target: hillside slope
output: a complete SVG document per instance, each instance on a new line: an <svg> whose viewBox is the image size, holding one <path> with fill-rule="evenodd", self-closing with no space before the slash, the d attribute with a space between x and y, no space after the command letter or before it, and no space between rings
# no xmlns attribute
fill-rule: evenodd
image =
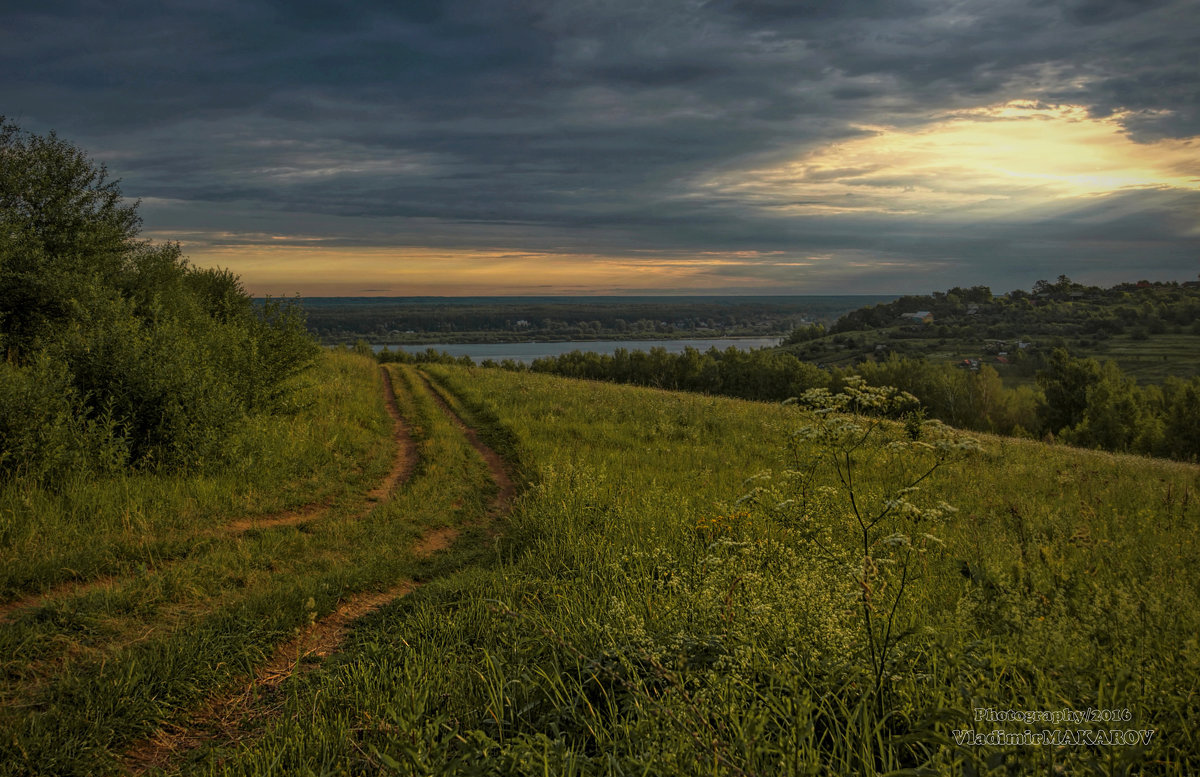
<svg viewBox="0 0 1200 777"><path fill-rule="evenodd" d="M493 552L468 570L436 580L354 630L339 662L326 663L289 688L280 715L261 737L221 749L184 771L227 774L302 773L389 769L398 773L577 774L739 774L882 773L911 767L951 774L1052 772L1188 774L1196 771L1200 720L1193 690L1200 675L1198 530L1200 467L985 436L977 446L934 424L918 430L791 407L483 369L428 366L425 372L516 468L524 489ZM1103 711L1093 722L978 723L979 710L1057 711ZM1066 746L957 743L955 731L1027 730L1048 731ZM1114 744L1113 731L1152 731L1140 744Z"/></svg>
<svg viewBox="0 0 1200 777"><path fill-rule="evenodd" d="M928 359L933 362L988 364L1012 384L1030 380L1037 370L1044 367L1054 348L1066 348L1074 355L1115 361L1122 371L1144 383L1161 383L1168 375L1187 379L1198 374L1200 363L1194 358L1200 344L1200 285L1195 281L1184 283L1126 283L1107 288L1082 285L1062 276L1054 283L1040 281L1031 292L1016 290L994 296L988 287L955 288L922 296L906 296L890 302L863 307L841 317L828 331L811 327L797 329L787 340L787 351L807 361L846 367L860 362L895 357Z"/></svg>

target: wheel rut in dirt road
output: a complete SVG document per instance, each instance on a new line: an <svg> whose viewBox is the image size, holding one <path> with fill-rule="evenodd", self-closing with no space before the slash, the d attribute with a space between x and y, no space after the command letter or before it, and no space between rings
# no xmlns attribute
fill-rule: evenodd
<svg viewBox="0 0 1200 777"><path fill-rule="evenodd" d="M235 742L252 719L267 717L271 711L262 709L261 699L302 669L306 661L328 657L342 644L353 622L365 615L411 592L417 584L406 580L385 591L356 594L342 602L333 612L304 629L296 638L280 646L244 687L225 695L212 697L185 724L164 726L152 737L126 751L120 761L128 773L138 775L155 768L165 768L204 743L219 740Z"/></svg>
<svg viewBox="0 0 1200 777"><path fill-rule="evenodd" d="M411 580L402 580L386 591L360 593L348 598L331 613L310 625L296 638L277 648L271 657L244 686L235 691L211 697L185 724L164 726L156 734L126 750L119 762L128 774L139 775L156 768L167 768L203 744L218 741L232 744L244 738L251 724L270 718L278 707L268 707L263 700L295 673L338 651L356 620L416 590L423 583ZM515 485L502 458L479 438L477 431L469 426L455 413L425 376L421 375L429 394L439 408L484 459L499 490L487 508L487 517L496 518L510 507L516 492ZM412 547L416 558L428 558L452 545L460 532L452 526L427 531Z"/></svg>
<svg viewBox="0 0 1200 777"><path fill-rule="evenodd" d="M477 431L471 427L451 408L442 395L440 387L432 382L427 375L422 372L419 374L434 400L451 421L460 429L472 446L483 458L499 490L492 502L489 510L495 515L507 510L516 495L515 484L503 459L495 451L482 441Z"/></svg>
<svg viewBox="0 0 1200 777"><path fill-rule="evenodd" d="M417 449L408 424L401 415L395 394L390 372L381 366L380 371L386 408L393 424L392 434L396 447L389 472L376 487L366 494L368 505L355 517L360 518L369 512L372 504L383 500L397 487L411 476L417 462ZM234 537L252 530L263 530L305 524L326 516L331 507L331 500L263 516L243 518L191 535L197 539L223 538ZM0 624L22 611L38 608L64 598L80 596L117 585L128 576L106 575L90 580L72 581L61 584L41 593L27 596L0 605ZM143 570L139 574L153 574L162 567L157 565Z"/></svg>
<svg viewBox="0 0 1200 777"><path fill-rule="evenodd" d="M383 381L387 411L393 420L393 434L397 448L391 469L383 481L367 495L369 500L379 501L385 498L401 483L406 481L411 476L417 461L417 449L407 422L400 413L390 371L386 367L380 366L380 373Z"/></svg>
<svg viewBox="0 0 1200 777"><path fill-rule="evenodd" d="M387 413L393 421L393 437L396 449L389 472L376 488L372 489L365 497L371 503L382 501L401 483L407 480L416 465L417 455L416 447L408 424L400 413L390 372L381 365L380 370ZM272 516L252 517L227 524L213 531L214 534L231 535L241 534L252 529L265 529L302 524L322 516L330 506L327 502ZM369 506L362 513L369 511Z"/></svg>

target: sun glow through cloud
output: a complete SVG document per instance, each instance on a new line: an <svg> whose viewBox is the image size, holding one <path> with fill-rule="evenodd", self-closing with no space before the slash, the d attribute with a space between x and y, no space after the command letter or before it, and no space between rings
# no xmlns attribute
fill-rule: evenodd
<svg viewBox="0 0 1200 777"><path fill-rule="evenodd" d="M875 212L883 214L970 217L1008 214L1055 201L1102 196L1129 189L1159 189L1200 190L1200 149L1195 138L1136 143L1122 130L1120 113L1097 119L1080 106L1040 104L1028 101L1013 101L1000 105L946 114L928 125L910 129L882 126L859 126L866 135L815 150L781 166L748 170L709 178L700 183L699 192L739 197L763 207L792 214L827 214Z"/></svg>
<svg viewBox="0 0 1200 777"><path fill-rule="evenodd" d="M1061 274L1098 285L1142 277L1181 281L1194 279L1200 250L1200 75L1198 0L1126 0L861 2L564 0L512 4L474 0L342 4L332 15L324 3L146 3L137 14L97 14L93 3L65 0L5 14L0 73L0 110L30 133L56 132L108 167L156 240L180 241L196 265L228 267L258 293L586 294L922 292L954 285L1024 288Z"/></svg>

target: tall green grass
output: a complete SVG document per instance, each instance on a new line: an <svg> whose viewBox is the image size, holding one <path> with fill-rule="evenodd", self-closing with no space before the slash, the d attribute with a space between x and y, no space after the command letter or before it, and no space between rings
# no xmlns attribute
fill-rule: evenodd
<svg viewBox="0 0 1200 777"><path fill-rule="evenodd" d="M385 771L402 774L1190 774L1198 769L1200 717L1195 692L1200 675L1197 524L1200 471L1194 466L985 437L979 452L949 461L907 498L924 506L948 503L897 609L895 639L877 692L862 612L862 573L846 563L847 490L828 466L816 466L805 486L796 477L827 452L821 440L794 433L818 420L796 408L488 370L431 366L426 369L474 419L513 446L528 484L490 561L439 580L360 625L341 659L292 682L282 716L270 730L184 770L208 774L323 774ZM959 746L952 731L1006 727L972 720L978 710L1129 709L1132 720L1071 728L1155 729L1148 747ZM887 498L893 448L859 451L858 497ZM887 427L883 439L901 439L903 427Z"/></svg>
<svg viewBox="0 0 1200 777"><path fill-rule="evenodd" d="M239 517L267 514L316 502L344 500L366 490L388 470L390 451L387 441L390 429L374 365L348 353L330 352L312 372L293 380L306 382L309 403L290 415L251 418L229 442L229 466L207 475L134 472L99 478L84 476L47 484L25 478L0 482L0 602L47 589L64 582L114 574L128 574L192 552L195 534Z"/></svg>
<svg viewBox="0 0 1200 777"><path fill-rule="evenodd" d="M332 363L344 365L358 380L348 385L329 384L330 394L345 393L348 407L362 406L376 431L363 430L368 470L349 479L329 513L302 526L281 526L191 542L187 553L147 573L119 576L111 585L21 613L0 628L4 686L0 716L0 774L107 774L118 770L116 757L129 745L163 725L181 724L209 696L238 689L240 681L303 625L332 611L341 599L358 592L387 589L406 579L419 579L454 561L455 555L427 562L414 555L413 544L430 529L478 519L485 510L490 490L485 464L435 405L422 384L401 374L395 380L399 403L418 440L418 464L410 479L382 503L367 503L365 491L376 484L389 464L391 423L381 406L376 365L363 358L335 355ZM287 484L256 480L243 484L243 495L273 486L287 499ZM336 479L340 470L328 468L311 474ZM350 423L341 430L353 442L355 430ZM357 495L342 492L355 484L362 489ZM377 462L369 456L377 447L383 455ZM335 448L330 457L346 455Z"/></svg>

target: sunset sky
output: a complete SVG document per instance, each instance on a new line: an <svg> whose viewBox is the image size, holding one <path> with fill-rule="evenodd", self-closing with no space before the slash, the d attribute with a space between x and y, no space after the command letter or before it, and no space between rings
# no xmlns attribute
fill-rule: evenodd
<svg viewBox="0 0 1200 777"><path fill-rule="evenodd" d="M0 113L30 132L56 131L107 165L129 198L140 198L146 237L179 241L195 265L230 267L255 294L406 295L736 293L908 293L983 283L1002 292L1063 274L1087 283L1195 279L1200 268L1200 7L1198 0L842 0L473 0L337 3L256 0L103 4L68 0L35 4L0 16Z"/></svg>

